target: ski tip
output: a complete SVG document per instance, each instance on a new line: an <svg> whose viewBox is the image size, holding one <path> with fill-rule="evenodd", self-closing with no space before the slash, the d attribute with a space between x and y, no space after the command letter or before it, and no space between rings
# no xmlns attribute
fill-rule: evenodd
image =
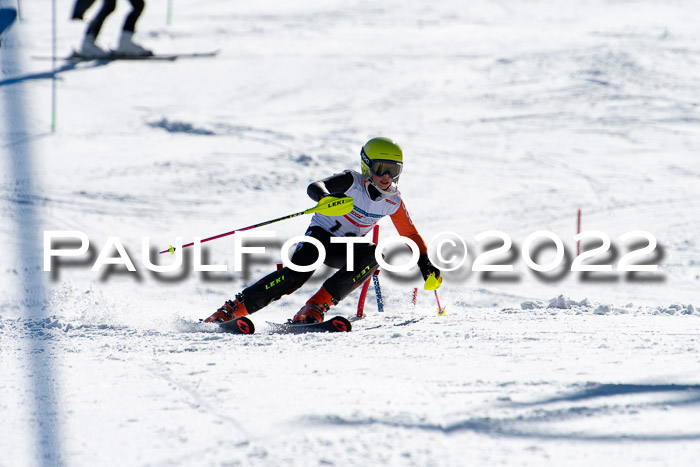
<svg viewBox="0 0 700 467"><path fill-rule="evenodd" d="M220 328L225 331L234 333L239 334L255 334L255 328L254 324L251 320L246 317L241 317L239 318L225 322L220 324Z"/></svg>
<svg viewBox="0 0 700 467"><path fill-rule="evenodd" d="M347 319L341 316L336 316L329 321L334 328L339 332L350 332L352 329L352 323Z"/></svg>

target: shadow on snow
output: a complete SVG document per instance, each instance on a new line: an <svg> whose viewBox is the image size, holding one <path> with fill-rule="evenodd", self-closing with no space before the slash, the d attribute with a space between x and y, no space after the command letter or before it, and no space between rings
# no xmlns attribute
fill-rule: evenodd
<svg viewBox="0 0 700 467"><path fill-rule="evenodd" d="M467 432L512 438L605 442L632 441L648 442L693 441L700 440L700 432L677 433L628 433L620 432L612 434L585 433L579 430L575 431L559 426L547 429L546 423L558 423L572 420L613 415L618 416L641 413L645 410L661 410L668 407L678 407L700 403L700 385L654 384L596 384L588 385L582 390L531 403L508 403L507 409L529 408L533 410L528 413L520 413L502 418L496 417L482 417L469 419L449 424L439 424L410 420L405 417L380 417L348 418L336 415L305 417L306 422L329 425L344 426L379 425L393 428L426 430L452 434ZM546 408L550 404L573 403L587 400L612 398L618 396L648 395L657 394L658 398L651 402L628 402L617 405L605 403L599 406L583 406L579 405L560 408ZM661 394L686 396L670 400Z"/></svg>
<svg viewBox="0 0 700 467"><path fill-rule="evenodd" d="M58 76L59 74L74 70L80 71L103 66L114 60L104 59L106 60L95 60L87 64L83 62L73 62L66 63L54 70L43 72L32 73L15 77L0 80L0 86L11 85L33 80L52 79ZM84 65L79 67L78 66L81 63Z"/></svg>

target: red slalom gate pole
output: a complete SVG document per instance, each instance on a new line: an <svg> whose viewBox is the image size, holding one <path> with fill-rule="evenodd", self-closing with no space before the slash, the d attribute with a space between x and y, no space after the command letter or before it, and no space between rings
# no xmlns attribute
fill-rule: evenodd
<svg viewBox="0 0 700 467"><path fill-rule="evenodd" d="M370 279L366 280L362 287L358 304L356 316L359 318L363 318L364 314L364 307L367 291L369 287L369 280Z"/></svg>

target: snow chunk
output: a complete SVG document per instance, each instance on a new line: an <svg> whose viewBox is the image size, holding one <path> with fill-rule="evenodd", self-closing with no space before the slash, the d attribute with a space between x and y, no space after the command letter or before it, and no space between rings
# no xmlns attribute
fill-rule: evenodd
<svg viewBox="0 0 700 467"><path fill-rule="evenodd" d="M538 301L526 300L528 301L525 301L520 304L521 308L521 309L526 310L538 309L543 307L542 303Z"/></svg>
<svg viewBox="0 0 700 467"><path fill-rule="evenodd" d="M664 314L675 315L677 311L677 308L673 305L671 305L667 307L658 306L656 310L656 314Z"/></svg>
<svg viewBox="0 0 700 467"><path fill-rule="evenodd" d="M557 297L550 299L546 308L551 309L561 309L584 308L592 308L593 304L586 298L578 302L567 297L562 294ZM526 300L520 304L521 309L526 310L540 309L545 307L543 302L535 300Z"/></svg>
<svg viewBox="0 0 700 467"><path fill-rule="evenodd" d="M572 301L568 298L563 295L559 295L558 297L550 299L549 303L547 308L566 309L570 309L572 305L577 303Z"/></svg>
<svg viewBox="0 0 700 467"><path fill-rule="evenodd" d="M588 298L578 301L573 300L563 295L558 295L560 296L550 299L547 308L561 309L584 308L593 308L594 305L592 303Z"/></svg>
<svg viewBox="0 0 700 467"><path fill-rule="evenodd" d="M63 327L60 321L54 317L50 317L52 318L48 318L44 319L43 324L42 322L43 327L47 329L59 328Z"/></svg>
<svg viewBox="0 0 700 467"><path fill-rule="evenodd" d="M674 315L679 314L688 315L695 314L696 309L691 303L685 306L677 304L672 304L665 307L656 307L656 314L665 314Z"/></svg>

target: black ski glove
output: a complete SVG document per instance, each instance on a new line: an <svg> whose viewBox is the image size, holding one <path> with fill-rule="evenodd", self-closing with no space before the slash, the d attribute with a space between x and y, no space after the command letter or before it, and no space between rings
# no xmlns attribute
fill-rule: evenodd
<svg viewBox="0 0 700 467"><path fill-rule="evenodd" d="M417 264L425 281L431 273L434 273L437 280L440 276L440 270L435 267L430 261L427 254L423 254L419 256Z"/></svg>

